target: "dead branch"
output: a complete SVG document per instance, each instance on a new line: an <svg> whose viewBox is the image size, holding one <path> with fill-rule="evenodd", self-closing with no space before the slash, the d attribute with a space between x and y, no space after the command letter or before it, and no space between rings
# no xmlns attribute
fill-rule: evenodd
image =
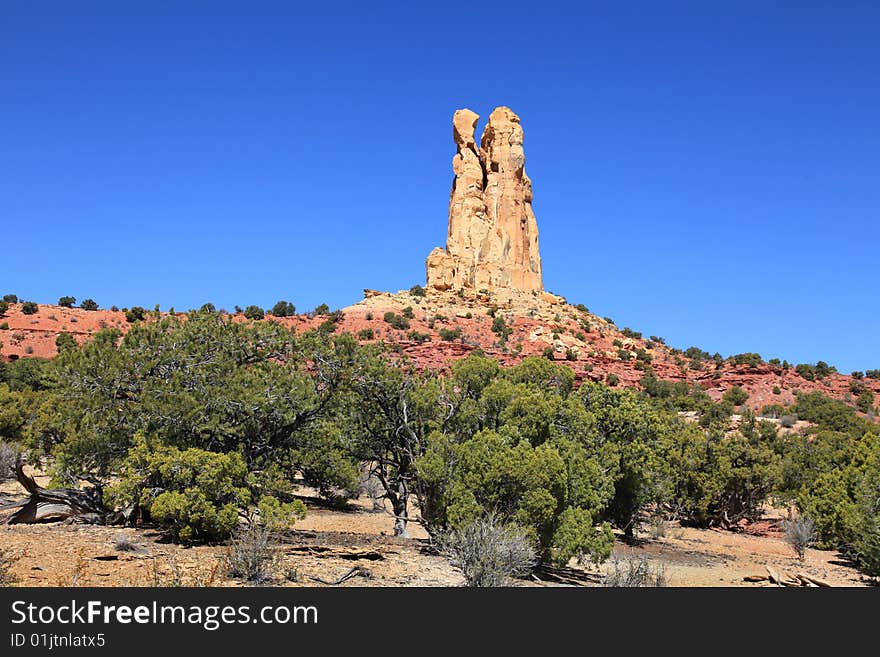
<svg viewBox="0 0 880 657"><path fill-rule="evenodd" d="M826 581L812 576L801 573L797 574L798 579L811 583L818 587L832 587L832 585Z"/></svg>
<svg viewBox="0 0 880 657"><path fill-rule="evenodd" d="M334 586L342 583L355 576L361 576L369 579L372 575L370 571L359 566L354 566L337 580L333 581L328 581L318 577L311 576L310 579L328 585Z"/></svg>
<svg viewBox="0 0 880 657"><path fill-rule="evenodd" d="M72 519L84 522L97 523L103 522L106 511L102 502L102 489L96 486L83 489L46 489L37 484L34 478L25 474L23 468L23 460L19 455L15 468L15 477L30 496L19 508L4 521L5 524L27 524Z"/></svg>

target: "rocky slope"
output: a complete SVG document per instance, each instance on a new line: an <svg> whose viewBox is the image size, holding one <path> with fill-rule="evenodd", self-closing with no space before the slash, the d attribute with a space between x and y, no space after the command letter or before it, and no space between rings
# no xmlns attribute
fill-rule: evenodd
<svg viewBox="0 0 880 657"><path fill-rule="evenodd" d="M835 374L810 382L789 369L770 365L734 365L726 361L719 369L711 360L698 364L659 342L639 337L549 293L506 293L498 297L489 294L443 292L417 296L408 292L388 293L366 290L364 300L345 308L336 329L357 335L362 343L384 340L422 369L445 371L454 360L465 357L477 348L509 367L529 356L546 356L572 367L578 380L608 381L617 378L616 386L638 386L648 364L659 379L701 384L712 398L719 399L725 391L738 384L749 393L748 406L757 410L768 404L792 403L796 391L819 391L839 399L849 399L852 376ZM20 304L12 304L0 321L0 355L5 361L26 357L54 357L57 352L55 341L60 333L70 333L80 344L102 328L116 328L124 332L131 328L122 312L105 310L91 311L39 304L36 314L23 315ZM267 317L263 321L276 321L300 331L319 327L328 317L303 314L284 318ZM407 328L396 328L384 318L388 312L406 320ZM866 378L859 382L880 396L880 381ZM235 321L248 321L238 313Z"/></svg>

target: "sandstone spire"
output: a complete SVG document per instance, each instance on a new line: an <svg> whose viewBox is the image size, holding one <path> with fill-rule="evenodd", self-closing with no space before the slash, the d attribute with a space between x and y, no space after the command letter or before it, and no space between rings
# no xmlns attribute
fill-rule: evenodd
<svg viewBox="0 0 880 657"><path fill-rule="evenodd" d="M470 288L477 290L515 289L528 292L543 290L536 221L531 207L532 195L531 182L524 170L523 132L519 117L507 107L499 107L492 112L483 133L478 154L474 136L478 115L468 109L456 110L453 119L453 135L457 148L453 161L454 178L450 197L447 244L445 250L438 247L431 252L426 262L428 287L439 290Z"/></svg>

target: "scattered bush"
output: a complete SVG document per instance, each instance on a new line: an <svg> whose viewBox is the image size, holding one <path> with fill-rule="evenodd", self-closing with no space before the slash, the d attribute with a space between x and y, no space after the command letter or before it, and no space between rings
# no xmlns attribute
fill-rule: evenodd
<svg viewBox="0 0 880 657"><path fill-rule="evenodd" d="M375 331L371 328L366 328L358 331L358 338L361 340L373 340L375 337Z"/></svg>
<svg viewBox="0 0 880 657"><path fill-rule="evenodd" d="M0 301L0 315L3 315L8 311L9 303L5 301Z"/></svg>
<svg viewBox="0 0 880 657"><path fill-rule="evenodd" d="M6 322L2 322L4 323L0 323L0 330L9 330L9 324Z"/></svg>
<svg viewBox="0 0 880 657"><path fill-rule="evenodd" d="M727 402L728 402L734 406L739 406L745 403L748 399L749 395L742 387L735 385L726 391L723 395L722 399Z"/></svg>
<svg viewBox="0 0 880 657"><path fill-rule="evenodd" d="M758 367L763 363L763 359L760 354L751 352L742 353L734 355L729 358L730 362L735 365L746 365L749 367L754 368Z"/></svg>
<svg viewBox="0 0 880 657"><path fill-rule="evenodd" d="M119 533L114 538L114 550L122 552L135 552L139 549L136 543L132 541L131 537L123 533Z"/></svg>
<svg viewBox="0 0 880 657"><path fill-rule="evenodd" d="M864 375L868 378L875 379L880 379L880 369L872 369L870 370L866 370Z"/></svg>
<svg viewBox="0 0 880 657"><path fill-rule="evenodd" d="M217 310L214 304L210 302L206 302L200 307L199 311L205 313L216 313Z"/></svg>
<svg viewBox="0 0 880 657"><path fill-rule="evenodd" d="M387 311L383 317L384 321L389 324L394 328L400 330L407 330L411 327L407 318L397 314L392 311Z"/></svg>
<svg viewBox="0 0 880 657"><path fill-rule="evenodd" d="M243 312L244 316L249 319L254 320L262 320L265 316L265 312L263 308L257 305L249 305Z"/></svg>
<svg viewBox="0 0 880 657"><path fill-rule="evenodd" d="M38 309L38 305L34 302L30 301L26 301L21 304L21 312L26 315L31 315L37 313Z"/></svg>
<svg viewBox="0 0 880 657"><path fill-rule="evenodd" d="M236 577L252 584L259 584L271 579L271 570L276 560L276 555L272 530L265 525L257 523L250 523L235 530L225 556L225 562L228 574L232 577Z"/></svg>
<svg viewBox="0 0 880 657"><path fill-rule="evenodd" d="M407 306L402 312L403 317L407 318L408 319L414 319L414 312L412 307L411 306Z"/></svg>
<svg viewBox="0 0 880 657"><path fill-rule="evenodd" d="M787 519L783 521L783 527L785 534L786 540L792 547L800 560L804 560L806 549L810 547L814 544L816 536L816 530L815 523L807 516L801 515L793 519Z"/></svg>
<svg viewBox="0 0 880 657"><path fill-rule="evenodd" d="M18 303L18 299L17 295L13 294L7 294L3 296L2 301L4 302L13 304Z"/></svg>
<svg viewBox="0 0 880 657"><path fill-rule="evenodd" d="M12 569L13 564L20 558L7 549L0 547L0 586L9 586L17 582L17 577L13 574Z"/></svg>
<svg viewBox="0 0 880 657"><path fill-rule="evenodd" d="M609 373L606 377L606 384L612 387L619 385L619 376L614 373Z"/></svg>
<svg viewBox="0 0 880 657"><path fill-rule="evenodd" d="M427 333L422 333L414 329L407 333L407 337L411 340L418 343L422 343L431 339L431 335Z"/></svg>
<svg viewBox="0 0 880 657"><path fill-rule="evenodd" d="M87 311L97 311L99 307L97 303L92 298L87 298L80 303L80 308Z"/></svg>
<svg viewBox="0 0 880 657"><path fill-rule="evenodd" d="M791 415L782 415L780 418L780 425L785 428L792 428L796 424L797 418Z"/></svg>
<svg viewBox="0 0 880 657"><path fill-rule="evenodd" d="M136 306L125 310L125 317L128 322L131 323L144 320L147 312L145 308L138 306Z"/></svg>
<svg viewBox="0 0 880 657"><path fill-rule="evenodd" d="M412 296L419 297L424 297L426 293L424 288L420 285L415 285L410 288L409 292Z"/></svg>
<svg viewBox="0 0 880 657"><path fill-rule="evenodd" d="M662 565L653 569L648 560L643 557L630 556L622 559L613 559L611 563L611 572L606 575L604 586L609 587L663 587L667 586L665 571Z"/></svg>
<svg viewBox="0 0 880 657"><path fill-rule="evenodd" d="M270 314L276 317L284 317L293 316L297 313L294 304L280 299L271 309Z"/></svg>
<svg viewBox="0 0 880 657"><path fill-rule="evenodd" d="M700 361L710 360L711 358L709 353L695 346L691 346L684 351L683 354L686 358L693 360Z"/></svg>
<svg viewBox="0 0 880 657"><path fill-rule="evenodd" d="M444 535L440 541L440 548L451 564L463 573L468 587L498 587L510 584L512 578L526 574L536 564L536 555L525 533L514 525L501 523L492 515L477 519Z"/></svg>
<svg viewBox="0 0 880 657"><path fill-rule="evenodd" d="M63 307L72 308L76 302L76 298L72 296L61 296L58 301L58 305Z"/></svg>
<svg viewBox="0 0 880 657"><path fill-rule="evenodd" d="M451 342L460 339L462 335L462 330L459 326L454 329L447 329L442 327L437 331L443 341Z"/></svg>
<svg viewBox="0 0 880 657"><path fill-rule="evenodd" d="M0 441L0 483L13 478L15 474L15 468L19 452L17 448L10 444Z"/></svg>
<svg viewBox="0 0 880 657"><path fill-rule="evenodd" d="M642 333L633 330L628 327L624 327L621 331L623 335L629 338L636 339L642 339Z"/></svg>
<svg viewBox="0 0 880 657"><path fill-rule="evenodd" d="M322 303L315 307L315 308L312 312L313 315L326 315L330 313L330 308L326 303Z"/></svg>

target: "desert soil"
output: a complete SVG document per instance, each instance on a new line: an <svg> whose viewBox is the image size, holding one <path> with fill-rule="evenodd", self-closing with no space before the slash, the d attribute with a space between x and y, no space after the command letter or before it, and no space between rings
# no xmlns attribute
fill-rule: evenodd
<svg viewBox="0 0 880 657"><path fill-rule="evenodd" d="M11 571L22 586L159 586L182 585L241 586L241 582L223 576L224 545L185 547L166 542L157 530L57 523L34 525L0 525L0 549L16 558ZM410 523L410 539L393 537L390 513L373 510L372 500L360 498L343 510L325 507L316 497L307 494L308 515L282 536L272 586L326 586L356 569L340 586L459 586L464 578L432 549L426 534L417 522ZM619 539L614 549L614 558L643 557L654 570L663 570L668 586L768 586L743 581L746 575L766 574L768 564L781 574L804 573L838 586L863 586L869 583L835 552L809 549L803 562L798 560L779 529L781 514L770 509L763 520L739 531L705 530L669 523L628 541ZM571 565L564 578L520 581L520 585L556 585L575 582L594 583L613 566L608 562L600 567ZM0 485L0 507L25 496L15 481ZM114 547L119 536L126 536L137 548L133 551L119 551Z"/></svg>

